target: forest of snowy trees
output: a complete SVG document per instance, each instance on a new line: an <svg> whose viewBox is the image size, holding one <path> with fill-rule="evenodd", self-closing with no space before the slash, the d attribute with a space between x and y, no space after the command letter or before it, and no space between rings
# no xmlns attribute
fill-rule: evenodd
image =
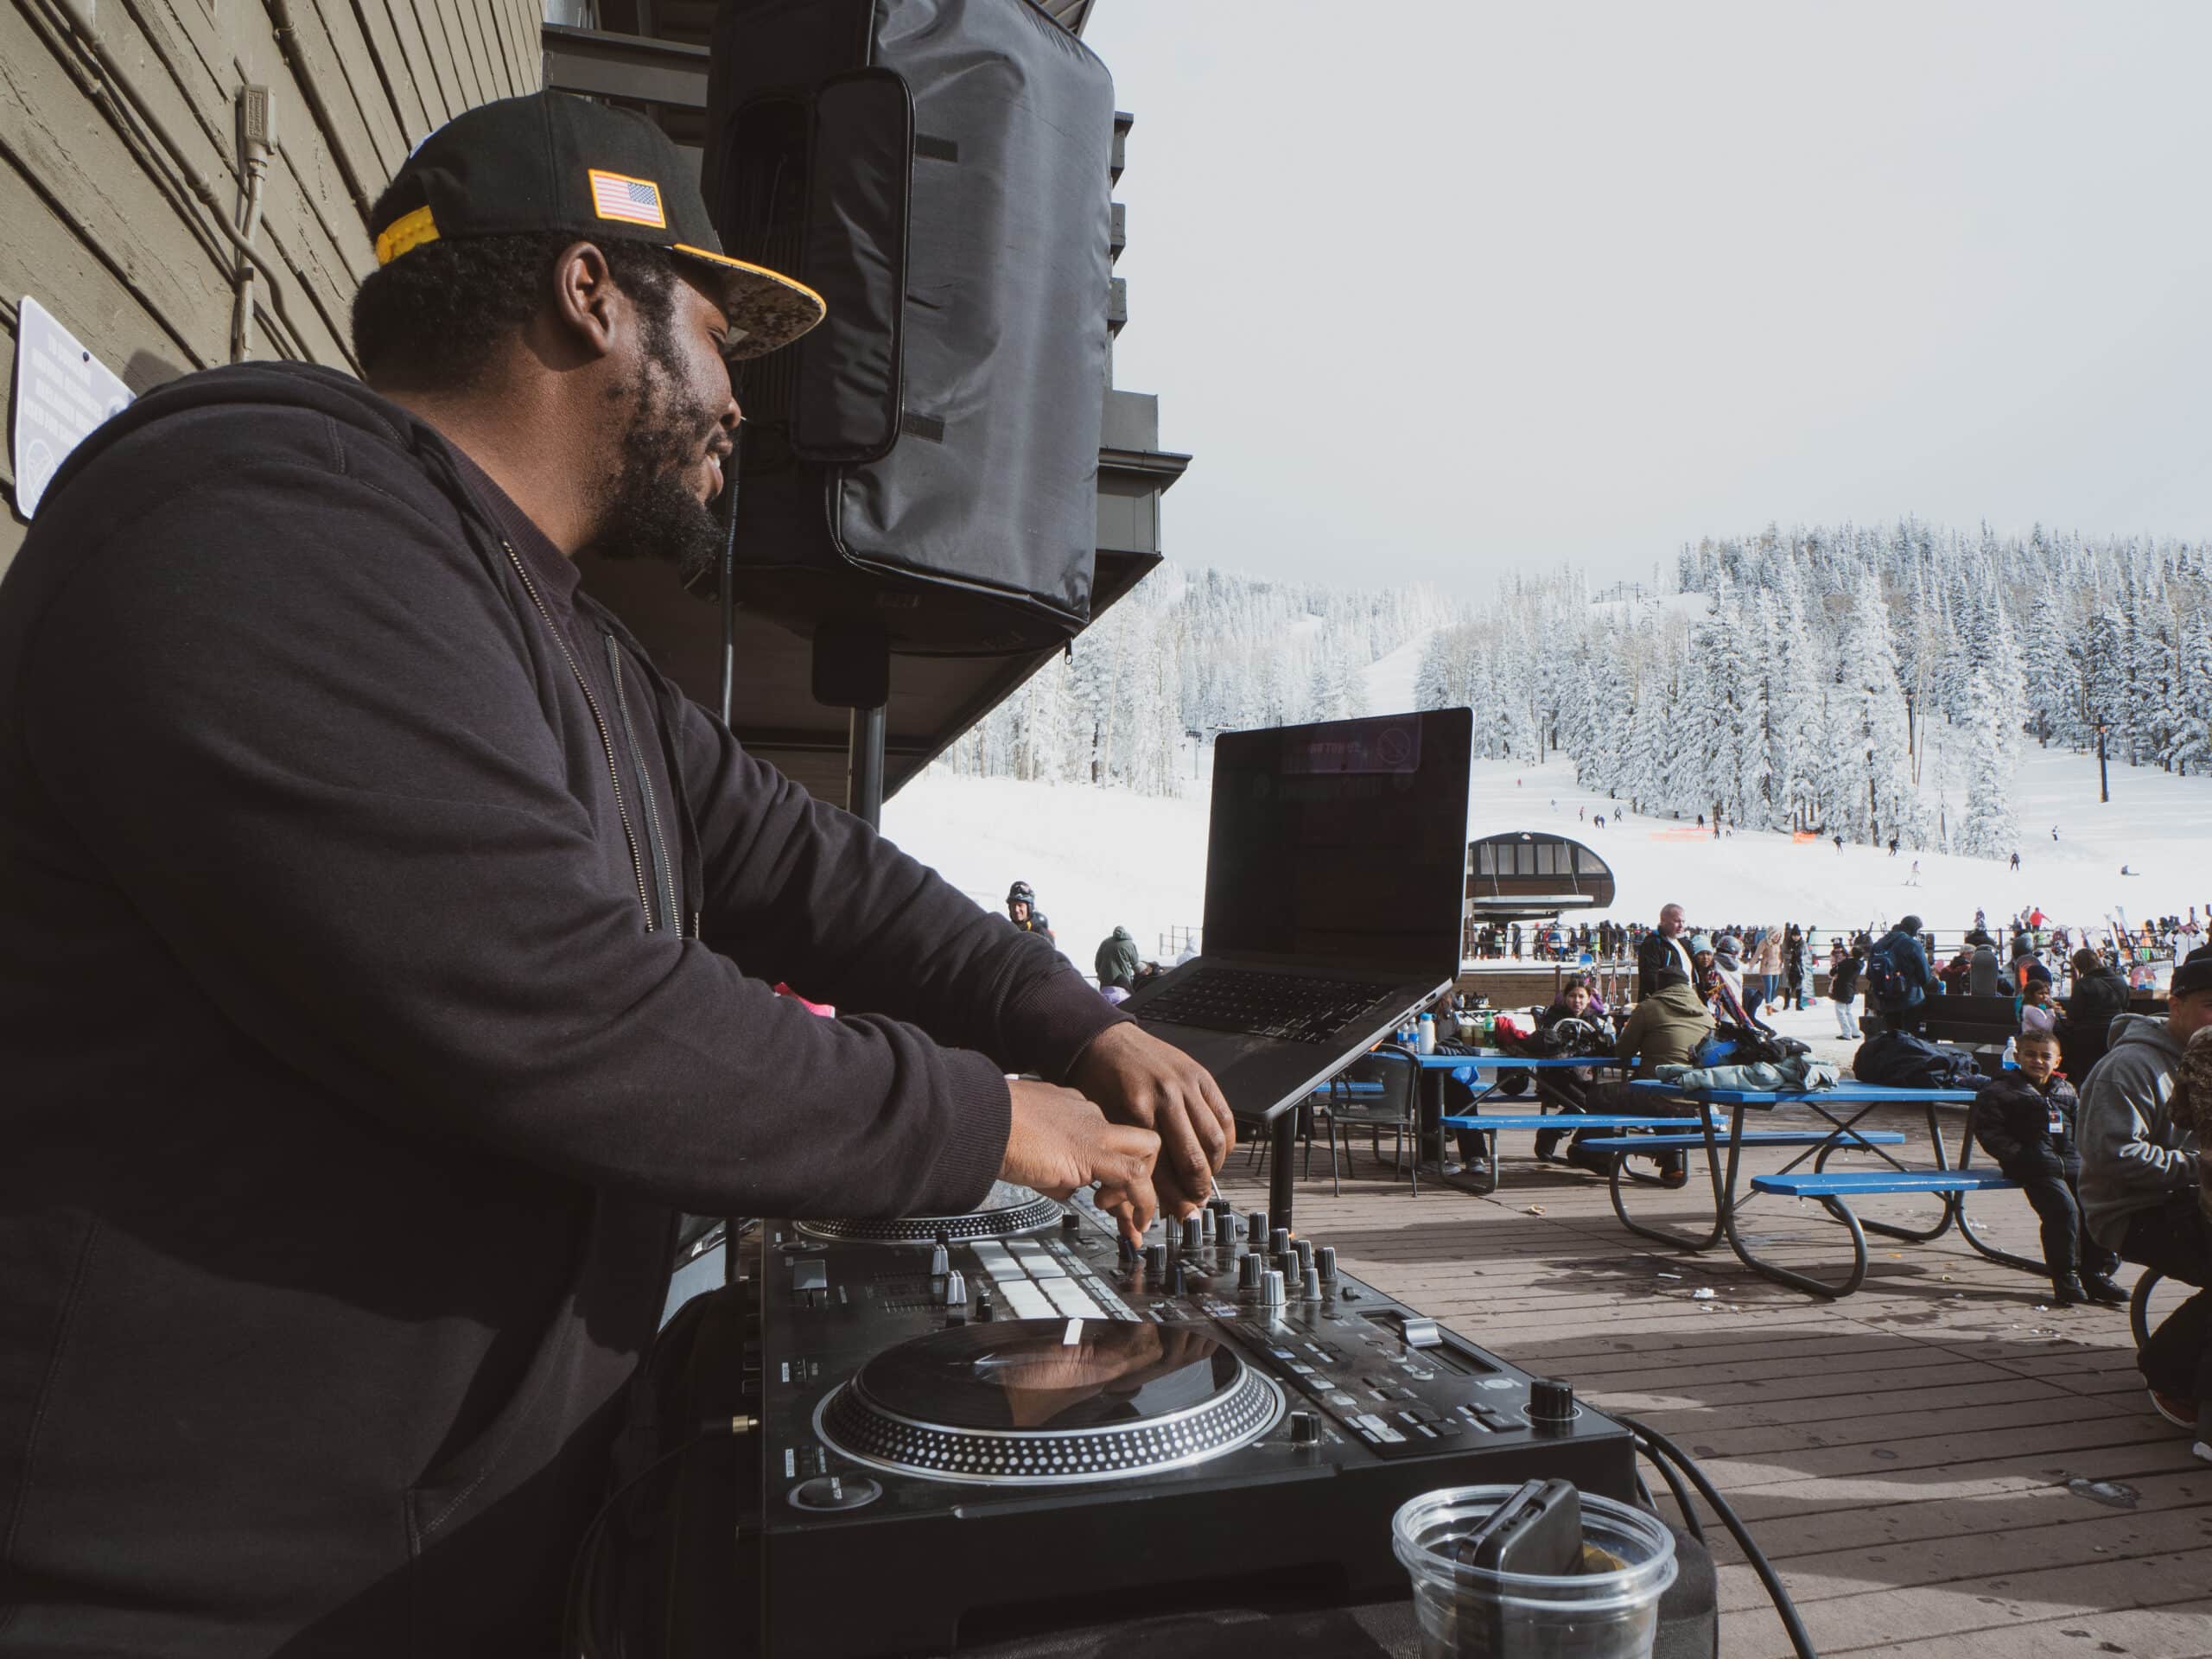
<svg viewBox="0 0 2212 1659"><path fill-rule="evenodd" d="M1428 628L1465 613L1437 591L1423 587L1367 591L1259 580L1210 569L1184 570L1168 564L1156 570L1077 640L1071 653L1050 664L948 751L944 762L957 773L1119 785L1154 795L1181 792L1188 741L1225 729L1291 723L1366 712L1361 670Z"/></svg>
<svg viewBox="0 0 2212 1659"><path fill-rule="evenodd" d="M1669 596L1613 590L1601 601L1573 573L1486 582L1479 604L1420 586L1351 590L1163 567L947 753L955 772L1180 792L1192 743L1219 730L1363 713L1363 668L1426 633L1414 690L1421 707L1466 703L1476 712L1477 753L1487 757L1571 756L1582 781L1643 812L1720 815L1726 823L2003 857L2018 843L2011 785L2024 744L2094 748L2101 724L2112 763L2200 772L2212 767L2212 563L2193 545L2141 539L1960 532L1906 521L1892 527L1780 530L1683 549Z"/></svg>
<svg viewBox="0 0 2212 1659"><path fill-rule="evenodd" d="M1815 830L1862 842L1901 842L2003 857L2019 840L2009 792L2021 746L2029 741L2094 748L2101 721L2113 760L2183 772L2212 766L2212 572L2202 550L2181 543L2031 534L2024 539L1943 531L1908 521L1887 530L1816 528L1702 543L1681 554L1677 599L1592 605L1580 580L1566 576L1514 585L1486 614L1436 632L1425 645L1415 694L1423 707L1465 702L1476 709L1478 753L1493 756L1571 755L1581 779L1642 811L1713 814L1748 828ZM1923 779L1930 752L1948 746L1963 763Z"/></svg>

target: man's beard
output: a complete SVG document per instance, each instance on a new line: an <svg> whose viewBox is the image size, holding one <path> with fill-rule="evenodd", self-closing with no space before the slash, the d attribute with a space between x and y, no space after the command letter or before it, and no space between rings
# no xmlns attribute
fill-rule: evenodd
<svg viewBox="0 0 2212 1659"><path fill-rule="evenodd" d="M725 526L697 497L687 475L721 419L721 410L712 404L680 404L660 353L651 347L629 389L630 416L618 439L619 467L602 489L597 524L584 548L608 559L648 558L672 563L687 586L715 567L725 537Z"/></svg>

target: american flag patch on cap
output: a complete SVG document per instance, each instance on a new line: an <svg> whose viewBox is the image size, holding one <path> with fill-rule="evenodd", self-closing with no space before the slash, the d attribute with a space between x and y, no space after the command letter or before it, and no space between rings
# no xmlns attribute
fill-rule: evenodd
<svg viewBox="0 0 2212 1659"><path fill-rule="evenodd" d="M596 215L602 219L636 224L658 229L667 228L659 188L654 182L591 168L588 172Z"/></svg>

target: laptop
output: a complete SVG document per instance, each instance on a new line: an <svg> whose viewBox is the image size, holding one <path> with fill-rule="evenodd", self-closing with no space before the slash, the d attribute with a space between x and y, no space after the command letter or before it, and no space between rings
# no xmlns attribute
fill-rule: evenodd
<svg viewBox="0 0 2212 1659"><path fill-rule="evenodd" d="M1454 709L1221 734L1215 744L1202 954L1148 985L1122 1005L1146 1029L1207 1065L1238 1118L1265 1119L1295 1103L1458 978L1465 888L1472 713Z"/></svg>

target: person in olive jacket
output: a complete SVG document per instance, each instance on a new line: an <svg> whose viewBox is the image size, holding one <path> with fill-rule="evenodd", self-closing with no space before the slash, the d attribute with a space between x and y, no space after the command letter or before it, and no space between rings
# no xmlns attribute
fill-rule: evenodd
<svg viewBox="0 0 2212 1659"><path fill-rule="evenodd" d="M2128 1296L2109 1277L2120 1258L2089 1236L2083 1223L2078 1192L2082 1165L2078 1145L2080 1107L2074 1088L2057 1070L2061 1048L2054 1031L2026 1028L2017 1037L2017 1069L2003 1072L1982 1089L1974 1107L1975 1139L2008 1179L2018 1182L2041 1222L2041 1244L2057 1306L2092 1301L2110 1306L2125 1305Z"/></svg>
<svg viewBox="0 0 2212 1659"><path fill-rule="evenodd" d="M1113 987L1131 990L1142 965L1142 956L1134 938L1126 926L1116 926L1111 935L1099 945L1095 959L1096 977L1102 990Z"/></svg>
<svg viewBox="0 0 2212 1659"><path fill-rule="evenodd" d="M1670 969L1659 972L1654 992L1638 1001L1624 1024L1614 1047L1617 1058L1635 1064L1637 1078L1654 1078L1662 1065L1693 1064L1696 1048L1714 1029L1713 1016L1684 976ZM1655 1103L1620 1083L1592 1091L1590 1110L1601 1111L1675 1110L1664 1101ZM1682 1154L1671 1151L1656 1155L1663 1185L1681 1186L1688 1179ZM1682 1108L1683 1115L1694 1115L1694 1108Z"/></svg>

